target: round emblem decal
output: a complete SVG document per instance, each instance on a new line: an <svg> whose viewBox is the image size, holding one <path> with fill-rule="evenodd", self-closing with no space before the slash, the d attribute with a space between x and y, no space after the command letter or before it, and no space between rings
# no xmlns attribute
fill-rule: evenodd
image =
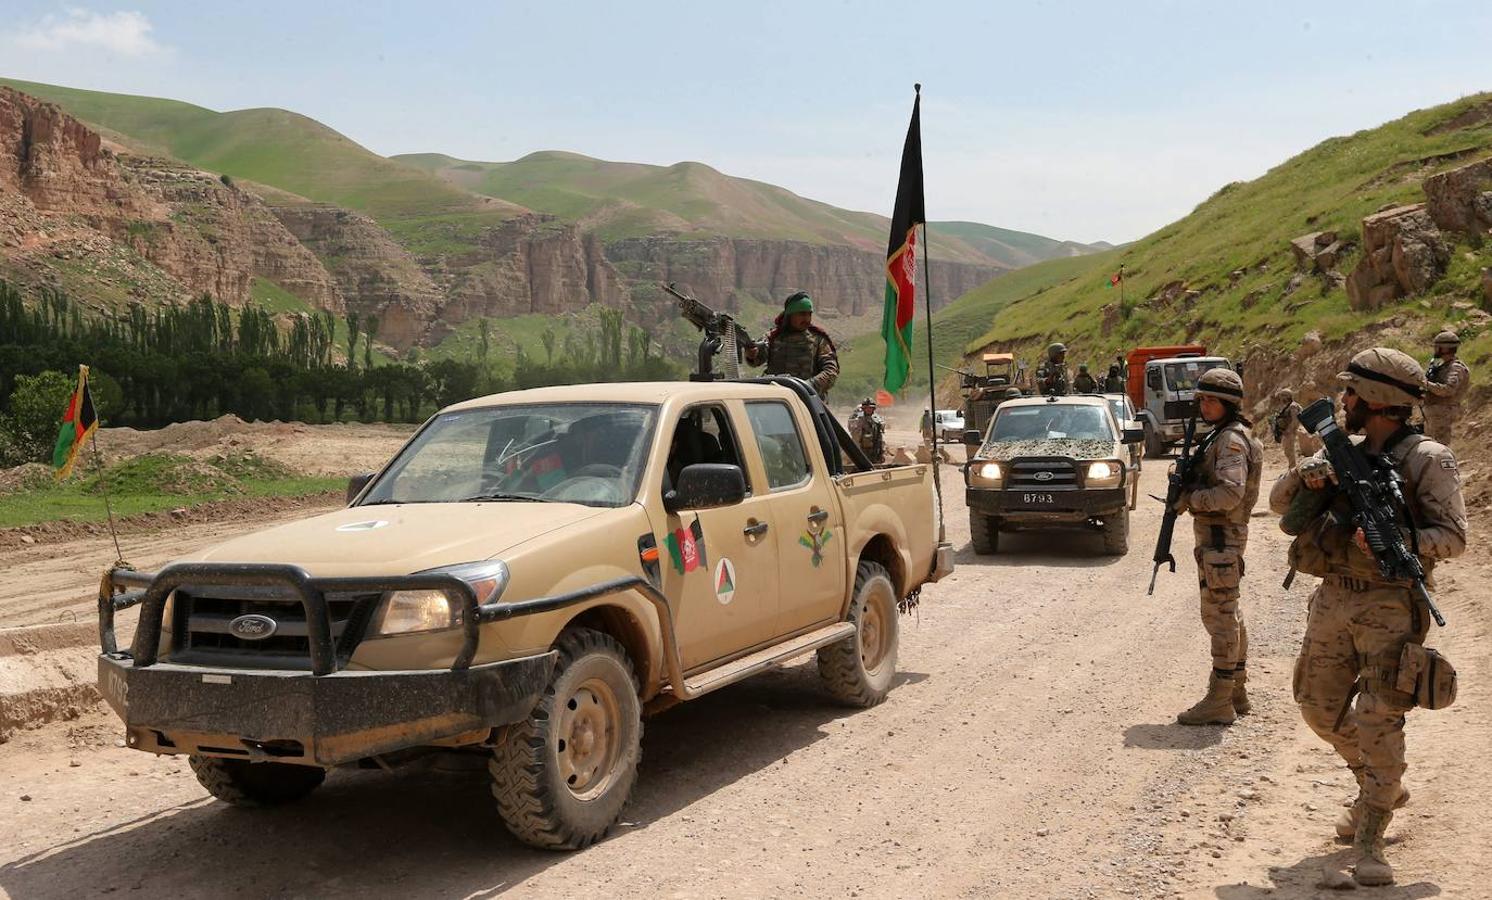
<svg viewBox="0 0 1492 900"><path fill-rule="evenodd" d="M335 530L338 532L356 532L369 531L387 526L389 523L384 520L373 520L346 524L339 526Z"/></svg>
<svg viewBox="0 0 1492 900"><path fill-rule="evenodd" d="M1034 474L1034 479L1038 481L1044 482L1052 480L1054 476L1052 472L1048 471L1040 471Z"/></svg>
<svg viewBox="0 0 1492 900"><path fill-rule="evenodd" d="M727 605L732 601L736 588L736 571L731 561L723 556L717 563L714 574L714 588L717 599L722 605Z"/></svg>
<svg viewBox="0 0 1492 900"><path fill-rule="evenodd" d="M268 616L259 614L246 614L233 619L228 626L228 630L233 636L243 640L261 640L271 637L277 630L277 622Z"/></svg>

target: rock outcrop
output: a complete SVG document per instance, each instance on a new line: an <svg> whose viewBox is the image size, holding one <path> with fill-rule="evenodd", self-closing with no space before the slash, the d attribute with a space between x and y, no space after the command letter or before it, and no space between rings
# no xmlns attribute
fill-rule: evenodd
<svg viewBox="0 0 1492 900"><path fill-rule="evenodd" d="M1362 223L1363 259L1347 278L1346 289L1352 308L1360 310L1377 309L1400 297L1421 292L1443 275L1449 262L1450 250L1442 239L1424 203L1387 209L1364 218Z"/></svg>
<svg viewBox="0 0 1492 900"><path fill-rule="evenodd" d="M1441 230L1462 233L1478 244L1492 229L1492 156L1480 161L1429 177L1424 182L1428 215Z"/></svg>
<svg viewBox="0 0 1492 900"><path fill-rule="evenodd" d="M843 315L861 315L881 309L884 295L884 258L881 254L840 245L820 245L801 242L722 238L687 240L652 237L614 241L605 246L606 257L633 281L677 281L691 287L698 296L732 310L738 308L735 298L738 290L773 302L801 289L811 294L817 308ZM1005 270L994 267L934 260L930 266L932 302L937 309ZM924 275L919 265L918 279L921 284Z"/></svg>
<svg viewBox="0 0 1492 900"><path fill-rule="evenodd" d="M1291 249L1294 255L1298 272L1308 274L1323 274L1334 269L1344 249L1343 245L1335 231L1321 231L1304 235L1291 241Z"/></svg>

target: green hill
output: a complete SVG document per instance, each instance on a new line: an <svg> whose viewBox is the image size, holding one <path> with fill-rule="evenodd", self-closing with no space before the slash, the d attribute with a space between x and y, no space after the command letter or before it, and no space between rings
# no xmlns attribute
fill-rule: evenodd
<svg viewBox="0 0 1492 900"><path fill-rule="evenodd" d="M1073 347L1073 359L1106 359L1114 350L1142 343L1171 343L1199 336L1223 352L1238 354L1251 345L1280 350L1292 349L1308 331L1317 330L1329 342L1372 327L1380 340L1402 343L1420 357L1426 349L1423 341L1449 322L1481 318L1473 309L1480 295L1480 268L1492 265L1492 246L1470 247L1463 236L1444 235L1454 246L1448 273L1422 296L1408 297L1376 311L1352 310L1343 286L1316 276L1302 276L1291 289L1296 272L1289 241L1313 231L1334 230L1353 247L1336 266L1341 275L1351 272L1361 258L1361 219L1383 207L1424 201L1422 182L1427 176L1492 155L1492 94L1481 94L1410 114L1382 126L1326 141L1278 165L1256 180L1225 185L1186 217L1114 252L1072 261L1086 272L1042 292L1033 292L1010 302L969 347L1032 348L1058 338ZM1462 356L1479 363L1492 355L1492 333L1463 325L1472 338L1462 348ZM1128 272L1126 309L1118 309L1119 294L1105 283L1121 261ZM1162 293L1169 284L1173 292L1194 291L1166 301ZM1104 334L1104 307L1111 305L1111 329Z"/></svg>
<svg viewBox="0 0 1492 900"><path fill-rule="evenodd" d="M661 234L701 235L846 244L873 251L883 251L890 222L880 215L841 209L802 197L775 185L724 174L699 162L683 162L668 166L606 161L568 152L543 151L509 162L480 162L461 160L440 154L415 154L393 157L436 175L463 189L582 223L609 239ZM1015 268L1052 257L1092 252L1084 245L973 223L934 223L933 258Z"/></svg>
<svg viewBox="0 0 1492 900"><path fill-rule="evenodd" d="M141 150L167 155L209 171L257 182L312 200L352 208L380 219L459 212L499 211L438 178L378 155L313 119L281 109L254 109L218 112L178 101L83 90L0 78L2 84L60 105L64 110ZM504 204L500 211L511 215L512 209Z"/></svg>

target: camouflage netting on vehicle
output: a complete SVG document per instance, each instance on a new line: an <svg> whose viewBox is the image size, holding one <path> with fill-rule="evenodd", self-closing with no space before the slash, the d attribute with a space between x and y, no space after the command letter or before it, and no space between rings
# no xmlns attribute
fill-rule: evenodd
<svg viewBox="0 0 1492 900"><path fill-rule="evenodd" d="M976 459L996 461L1027 457L1064 457L1082 460L1111 458L1115 455L1114 444L1109 441L1089 439L1054 438L1000 442L987 445L977 453Z"/></svg>

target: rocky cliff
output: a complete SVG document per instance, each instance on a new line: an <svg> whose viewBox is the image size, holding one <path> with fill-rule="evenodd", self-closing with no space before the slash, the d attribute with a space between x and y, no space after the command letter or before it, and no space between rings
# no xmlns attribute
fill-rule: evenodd
<svg viewBox="0 0 1492 900"><path fill-rule="evenodd" d="M615 241L606 245L606 258L635 281L677 281L690 286L701 299L717 298L730 309L737 290L776 301L799 289L810 293L820 309L846 315L879 315L883 304L885 283L883 255L843 246L724 238L693 240L644 238ZM940 307L1004 271L996 267L937 261L930 266L934 307Z"/></svg>

